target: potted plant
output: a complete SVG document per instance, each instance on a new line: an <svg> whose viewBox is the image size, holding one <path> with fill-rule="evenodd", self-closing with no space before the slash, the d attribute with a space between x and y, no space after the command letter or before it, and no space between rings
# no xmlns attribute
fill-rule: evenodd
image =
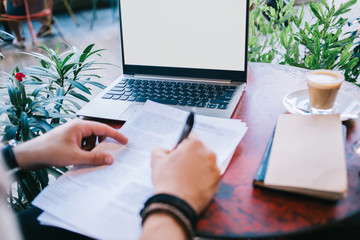
<svg viewBox="0 0 360 240"><path fill-rule="evenodd" d="M83 51L79 51L77 48L68 46L71 49L64 52L60 52L61 43L59 43L54 51L41 43L39 48L43 50L43 53L34 52L30 53L24 53L32 56L40 62L40 66L32 66L21 72L17 66L11 74L6 74L8 80L6 87L7 91L0 94L0 115L6 116L1 122L2 141L7 141L11 139L22 142L38 136L48 131L69 119L76 117L75 113L80 107L79 101L89 101L85 94L91 95L91 88L88 86L93 86L103 89L105 86L91 79L101 77L91 72L100 68L94 67L99 64L94 57L100 57L100 52L104 49L93 50L94 44L87 46ZM32 171L24 172L17 182L17 192L14 194L10 188L10 203L15 211L20 211L28 207L30 203L43 188L46 187L49 181L49 173L56 177L68 170L65 168L46 167L48 168Z"/></svg>

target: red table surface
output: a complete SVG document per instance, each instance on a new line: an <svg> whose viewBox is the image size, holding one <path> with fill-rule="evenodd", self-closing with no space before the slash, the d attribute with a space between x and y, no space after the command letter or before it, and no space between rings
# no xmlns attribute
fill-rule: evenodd
<svg viewBox="0 0 360 240"><path fill-rule="evenodd" d="M318 229L343 220L359 212L360 208L359 156L352 152L351 146L360 136L360 132L356 126L359 120L344 122L348 127L346 143L346 151L348 175L348 194L345 199L334 202L283 192L253 187L252 182L276 122L278 115L287 112L282 103L283 97L290 92L306 87L305 74L307 70L293 67L261 63L250 63L248 69L248 81L246 90L232 117L247 122L248 130L245 136L238 146L227 170L223 176L220 187L215 197L201 217L198 223L197 232L199 236L222 238L257 238L277 236L285 236ZM344 82L340 89L360 99L360 89L352 83Z"/></svg>

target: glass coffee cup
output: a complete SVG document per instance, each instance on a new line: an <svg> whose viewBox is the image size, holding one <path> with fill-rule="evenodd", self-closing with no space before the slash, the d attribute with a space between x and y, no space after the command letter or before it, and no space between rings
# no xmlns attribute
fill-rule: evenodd
<svg viewBox="0 0 360 240"><path fill-rule="evenodd" d="M314 71L309 71L306 75L311 111L312 114L330 114L334 112L334 106L338 91L341 85L344 80L344 76L340 73L332 70L312 70Z"/></svg>

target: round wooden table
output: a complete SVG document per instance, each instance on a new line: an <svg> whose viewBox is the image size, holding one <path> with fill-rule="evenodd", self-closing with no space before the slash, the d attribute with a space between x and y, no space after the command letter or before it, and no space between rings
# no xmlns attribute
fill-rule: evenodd
<svg viewBox="0 0 360 240"><path fill-rule="evenodd" d="M360 183L359 179L360 157L353 153L351 146L360 136L360 131L356 126L359 119L355 121L351 120L346 122L348 126L346 145L346 150L348 174L348 195L345 199L334 202L283 192L253 187L252 182L279 114L286 113L286 110L282 103L283 97L289 92L306 87L306 82L304 76L308 70L287 66L259 63L250 63L248 69L248 81L246 90L235 111L232 118L240 119L248 124L248 131L239 145L227 170L222 178L221 185L214 199L199 220L197 230L198 236L221 238L258 238L288 236L314 230L331 225L354 215L360 211ZM340 89L360 99L360 88L348 82L344 82Z"/></svg>

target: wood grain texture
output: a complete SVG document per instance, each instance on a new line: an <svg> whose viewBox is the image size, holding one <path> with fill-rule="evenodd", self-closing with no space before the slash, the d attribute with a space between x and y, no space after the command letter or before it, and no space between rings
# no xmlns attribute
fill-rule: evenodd
<svg viewBox="0 0 360 240"><path fill-rule="evenodd" d="M348 121L344 124L349 125L346 142L346 149L349 189L348 196L344 199L336 202L332 202L268 189L254 188L252 182L276 122L277 116L282 113L287 113L282 103L283 97L289 92L306 87L306 82L304 76L307 70L287 66L259 63L249 63L248 80L246 90L234 113L232 118L240 119L248 124L249 130L237 148L229 167L222 178L221 185L217 194L199 220L197 230L198 236L224 238L256 238L286 236L314 230L325 227L347 218L359 212L360 208L360 185L358 173L360 169L360 158L351 151L351 146L360 136L360 132L357 126L358 121ZM345 82L340 89L349 93L360 99L360 89L351 83Z"/></svg>

